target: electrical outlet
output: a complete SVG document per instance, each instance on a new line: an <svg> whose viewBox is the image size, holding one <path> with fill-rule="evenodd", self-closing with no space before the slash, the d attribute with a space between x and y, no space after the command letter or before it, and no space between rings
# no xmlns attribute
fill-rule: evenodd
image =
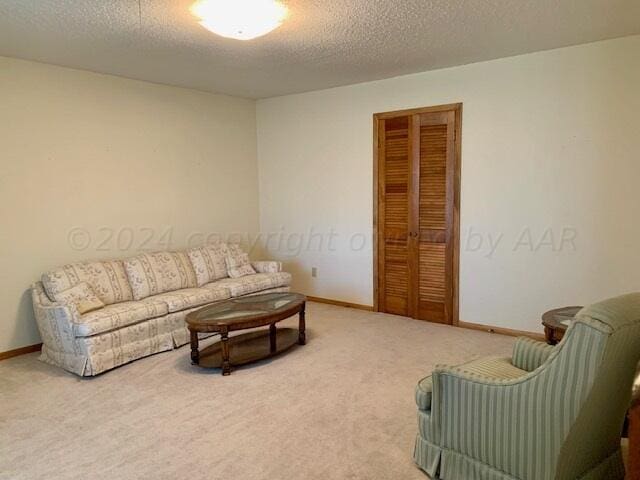
<svg viewBox="0 0 640 480"><path fill-rule="evenodd" d="M317 276L317 267L312 267L311 272L311 276L314 278L318 277Z"/></svg>

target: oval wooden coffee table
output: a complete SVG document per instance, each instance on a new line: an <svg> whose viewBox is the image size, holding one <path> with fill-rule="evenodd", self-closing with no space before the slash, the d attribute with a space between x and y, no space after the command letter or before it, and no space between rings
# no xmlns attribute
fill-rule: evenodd
<svg viewBox="0 0 640 480"><path fill-rule="evenodd" d="M288 349L297 343L303 346L306 342L305 333L305 312L306 296L296 293L269 293L252 296L235 298L206 306L187 315L186 322L190 332L191 348L191 359L193 364L209 368L222 368L222 375L229 375L232 367L256 361L276 355ZM220 341L199 351L198 333L219 333L221 337ZM296 314L299 314L299 328L275 328L277 323ZM230 337L229 332L250 329L268 325L270 329L254 331Z"/></svg>

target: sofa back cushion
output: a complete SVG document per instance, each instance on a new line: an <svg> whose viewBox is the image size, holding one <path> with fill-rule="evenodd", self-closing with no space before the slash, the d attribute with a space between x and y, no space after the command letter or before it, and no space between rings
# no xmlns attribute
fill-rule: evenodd
<svg viewBox="0 0 640 480"><path fill-rule="evenodd" d="M87 262L69 264L46 273L42 277L42 282L47 294L52 301L63 302L59 294L83 282L89 284L100 300L107 305L133 300L133 295L122 260L109 261Z"/></svg>
<svg viewBox="0 0 640 480"><path fill-rule="evenodd" d="M246 253L240 244L234 243L230 243L228 245L227 243L227 248L228 254L226 255L237 256Z"/></svg>
<svg viewBox="0 0 640 480"><path fill-rule="evenodd" d="M134 299L139 300L154 295L186 288L192 288L197 286L196 276L186 252L157 252L153 253L145 253L128 259L124 261L125 270L132 290Z"/></svg>
<svg viewBox="0 0 640 480"><path fill-rule="evenodd" d="M195 272L198 287L228 277L225 259L228 254L228 248L226 244L222 242L217 242L188 250L187 253Z"/></svg>

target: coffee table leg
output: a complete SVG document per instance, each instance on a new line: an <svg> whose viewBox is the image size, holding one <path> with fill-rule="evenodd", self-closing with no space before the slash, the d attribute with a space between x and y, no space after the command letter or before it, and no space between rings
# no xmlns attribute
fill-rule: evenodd
<svg viewBox="0 0 640 480"><path fill-rule="evenodd" d="M558 343L555 339L554 330L550 328L545 325L544 328L546 340L549 345L555 345Z"/></svg>
<svg viewBox="0 0 640 480"><path fill-rule="evenodd" d="M198 334L194 331L190 331L191 356L192 364L197 365L199 364L199 349L198 351L199 345Z"/></svg>
<svg viewBox="0 0 640 480"><path fill-rule="evenodd" d="M276 325L274 324L270 324L269 329L270 347L270 351L271 353L275 353L277 349L277 338Z"/></svg>
<svg viewBox="0 0 640 480"><path fill-rule="evenodd" d="M222 332L221 335L222 357L223 362L222 367L222 375L225 376L230 375L231 371L229 359L229 353L228 332Z"/></svg>
<svg viewBox="0 0 640 480"><path fill-rule="evenodd" d="M303 304L302 308L299 314L299 338L298 342L301 346L306 344L306 335L305 331L306 327L305 320L305 308L306 304Z"/></svg>

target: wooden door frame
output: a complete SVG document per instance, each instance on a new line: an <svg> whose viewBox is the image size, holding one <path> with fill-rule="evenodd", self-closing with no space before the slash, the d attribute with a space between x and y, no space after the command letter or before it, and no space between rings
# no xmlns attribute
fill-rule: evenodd
<svg viewBox="0 0 640 480"><path fill-rule="evenodd" d="M382 226L378 221L378 215L381 192L379 190L379 173L380 169L379 148L379 121L402 116L408 116L426 113L447 112L451 111L455 112L455 123L454 182L452 239L453 243L452 268L452 290L453 302L452 325L459 326L459 268L460 246L460 202L461 180L461 161L462 103L450 104L377 113L373 114L373 289L374 311L378 312L380 303L379 296L381 289L379 285L382 280L379 275L380 238L382 234Z"/></svg>

